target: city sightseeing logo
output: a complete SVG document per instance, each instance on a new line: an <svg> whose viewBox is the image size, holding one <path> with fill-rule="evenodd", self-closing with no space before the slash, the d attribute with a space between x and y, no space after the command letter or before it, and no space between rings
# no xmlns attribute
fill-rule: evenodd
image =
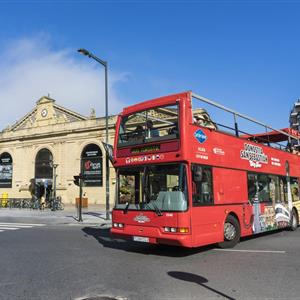
<svg viewBox="0 0 300 300"><path fill-rule="evenodd" d="M244 146L244 150L243 148L240 152L240 158L243 159L248 160L251 167L257 168L261 168L262 167L262 163L264 164L268 164L268 156L265 154L264 153L262 147L257 146L245 143Z"/></svg>
<svg viewBox="0 0 300 300"><path fill-rule="evenodd" d="M146 216L141 213L142 214L137 215L134 219L134 221L138 222L139 223L143 223L150 222L150 219Z"/></svg>
<svg viewBox="0 0 300 300"><path fill-rule="evenodd" d="M198 142L202 144L203 143L207 140L207 137L204 132L200 129L199 129L194 133L194 137L198 140Z"/></svg>

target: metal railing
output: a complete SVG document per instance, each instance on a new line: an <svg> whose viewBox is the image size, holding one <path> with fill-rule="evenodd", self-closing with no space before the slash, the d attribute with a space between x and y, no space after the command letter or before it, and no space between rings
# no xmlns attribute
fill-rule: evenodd
<svg viewBox="0 0 300 300"><path fill-rule="evenodd" d="M297 144L300 145L300 140L294 136L282 130L273 128L272 126L266 124L246 115L240 113L224 106L212 100L196 94L192 92L192 97L200 101L220 109L223 111L230 113L233 117L234 127L232 127L216 123L220 127L233 131L234 135L238 137L242 134L251 137L252 140L256 142L261 142L265 143L269 146L283 150L290 150L289 145L291 145L291 141L293 140L297 141ZM248 133L240 130L237 121L237 117L241 118L255 124L262 126L265 130L267 135L268 130L274 131L283 135L286 136L286 140L288 141L288 145L284 145L277 142L271 142L269 139L269 135L267 139L262 137L258 137L254 134Z"/></svg>

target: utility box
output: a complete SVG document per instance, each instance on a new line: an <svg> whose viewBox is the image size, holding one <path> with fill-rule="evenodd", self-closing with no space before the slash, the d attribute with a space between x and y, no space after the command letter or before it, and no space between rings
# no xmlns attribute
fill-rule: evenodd
<svg viewBox="0 0 300 300"><path fill-rule="evenodd" d="M88 206L88 198L82 198L82 208L87 208ZM76 199L76 206L78 209L79 205L80 199L78 196Z"/></svg>

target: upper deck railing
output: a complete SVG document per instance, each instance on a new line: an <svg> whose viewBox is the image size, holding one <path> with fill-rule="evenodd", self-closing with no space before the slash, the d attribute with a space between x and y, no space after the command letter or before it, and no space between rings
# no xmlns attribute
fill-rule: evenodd
<svg viewBox="0 0 300 300"><path fill-rule="evenodd" d="M300 141L298 137L280 129L276 129L271 126L246 115L240 113L224 106L220 104L213 100L204 97L194 93L192 93L192 98L208 104L229 113L233 116L234 128L224 125L215 122L215 124L226 129L232 130L237 137L252 139L253 141L265 143L272 147L277 147L283 150L291 150L291 145L295 145L300 146ZM251 134L247 132L243 131L239 129L238 117L260 126L264 128L266 132L263 134ZM274 133L277 134L277 140L284 141L288 141L287 145L283 145L275 141L270 137L273 136L274 138Z"/></svg>
<svg viewBox="0 0 300 300"><path fill-rule="evenodd" d="M143 102L137 105L127 108L121 120L118 135L117 143L118 147L125 147L139 145L146 143L165 141L176 138L180 138L178 129L179 121L179 102L177 97L183 95L191 97L192 105L192 113L194 117L198 117L199 122L195 122L199 125L205 126L215 130L232 134L240 138L251 140L258 143L262 143L272 147L284 150L291 151L295 149L300 150L300 133L292 130L288 128L284 129L276 129L269 125L246 115L238 112L227 107L212 100L191 92L186 92L181 94L177 94ZM197 100L195 107L193 100ZM202 116L203 123L200 121ZM228 114L230 117L228 122ZM232 117L233 119L233 127L232 124Z"/></svg>

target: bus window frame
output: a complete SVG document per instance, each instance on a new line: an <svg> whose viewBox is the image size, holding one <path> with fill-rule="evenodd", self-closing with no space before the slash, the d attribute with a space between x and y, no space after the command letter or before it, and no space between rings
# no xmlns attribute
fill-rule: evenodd
<svg viewBox="0 0 300 300"><path fill-rule="evenodd" d="M181 191L184 193L186 204L186 209L181 211L182 210L161 210L161 212L166 213L185 213L189 211L190 207L189 185L188 173L189 167L188 163L184 162L168 162L170 163L151 164L149 165L182 165L183 167L184 174L183 179L184 181L185 191ZM120 180L118 180L118 184L116 188L116 195L115 199L114 210L124 210L124 208L117 207L118 203L118 199L120 191ZM153 210L149 209L142 209L134 208L130 207L129 211L149 212L153 212ZM126 166L123 166L118 168L116 174L116 175L118 179L120 169L126 170ZM134 165L131 167L140 167L145 165ZM135 203L131 205L139 205L139 203Z"/></svg>
<svg viewBox="0 0 300 300"><path fill-rule="evenodd" d="M192 162L190 165L190 169L191 185L191 201L192 207L200 207L211 206L215 206L214 187L213 168L213 166L208 165L200 164L196 162ZM210 186L210 192L211 202L209 203L194 202L193 183L194 183L193 176L193 166L196 166L194 165L198 166L202 167L202 168L210 171L210 179L211 177Z"/></svg>
<svg viewBox="0 0 300 300"><path fill-rule="evenodd" d="M115 199L114 208L119 204L120 204L119 202L118 204L120 192L120 186L121 180L118 180L117 183L115 193L116 191ZM131 203L131 204L136 205L136 194L135 192L134 197L135 203ZM119 170L117 170L116 175L117 178L119 178ZM135 185L136 183L136 177L134 183ZM134 175L134 177L137 175L132 174L133 177ZM126 205L127 202L123 203Z"/></svg>
<svg viewBox="0 0 300 300"><path fill-rule="evenodd" d="M120 129L122 125L122 120L127 117L127 118L132 115L132 113L127 114L123 115L120 116L120 121L118 130L117 143L117 147L118 149L127 147L132 146L136 146L144 144L149 144L153 142L170 141L175 140L179 140L181 135L180 132L181 132L180 128L181 120L181 104L176 101L175 102L169 103L162 106L157 106L138 111L133 114L136 114L141 113L141 112L153 109L162 108L164 108L170 106L176 106L177 108L177 127L178 133L168 134L164 136L153 137L147 138L143 138L143 143L134 140L130 141L127 141L120 144Z"/></svg>
<svg viewBox="0 0 300 300"><path fill-rule="evenodd" d="M282 203L288 204L287 195L287 190L285 192L285 189L287 189L287 177L286 175L276 174L268 173L264 173L249 171L247 171L247 189L248 199L249 203L253 204L254 200L253 199L249 199L249 184L248 186L249 179L249 175L255 175L257 181L257 176L260 175L264 175L268 177L269 180L271 178L268 176L273 176L278 178L279 182L279 198L277 201L279 200ZM272 202L271 197L268 198L271 200L267 201L259 201L259 203L267 204L271 204ZM294 176L289 176L290 180L290 183L292 178L297 180L298 184L298 188L299 186L299 178ZM283 191L281 191L280 181L282 178L283 184ZM298 195L300 201L300 196L299 187L298 189ZM270 195L270 187L269 189L269 197ZM294 202L298 201L297 199L296 201L292 201ZM270 184L269 182L268 185ZM291 192L292 194L292 189ZM283 200L282 198L283 195Z"/></svg>

